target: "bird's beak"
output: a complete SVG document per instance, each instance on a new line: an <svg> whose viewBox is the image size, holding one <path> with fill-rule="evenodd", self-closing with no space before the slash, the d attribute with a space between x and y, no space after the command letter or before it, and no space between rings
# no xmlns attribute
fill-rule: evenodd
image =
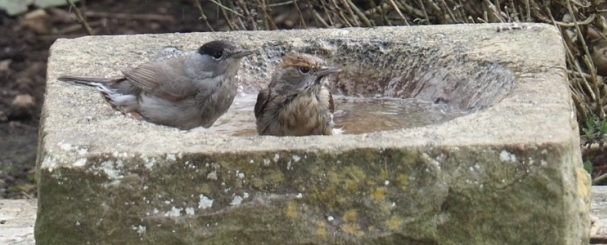
<svg viewBox="0 0 607 245"><path fill-rule="evenodd" d="M240 58L253 54L253 51L247 50L240 50L242 51L237 51L233 53L231 57L234 58Z"/></svg>
<svg viewBox="0 0 607 245"><path fill-rule="evenodd" d="M323 67L317 71L317 75L320 77L322 77L330 74L337 73L341 72L342 70L340 68L334 67Z"/></svg>

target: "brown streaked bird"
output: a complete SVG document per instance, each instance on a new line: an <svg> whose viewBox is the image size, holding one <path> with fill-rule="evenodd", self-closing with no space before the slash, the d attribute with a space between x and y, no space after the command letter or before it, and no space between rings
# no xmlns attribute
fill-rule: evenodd
<svg viewBox="0 0 607 245"><path fill-rule="evenodd" d="M605 37L597 30L596 30L590 25L587 31L587 36L589 43L590 48L591 58L596 69L598 75L603 76L607 76L607 41Z"/></svg>
<svg viewBox="0 0 607 245"><path fill-rule="evenodd" d="M216 120L226 112L231 105L237 92L237 80L236 76L242 58L253 53L252 51L240 49L232 42L224 40L215 40L203 44L197 51L184 55L161 60L144 63L136 67L121 71L124 76L114 79L108 79L67 75L57 78L63 81L72 81L76 83L95 87L102 93L106 101L110 103L114 109L152 123L173 127L186 130L202 126L207 129L212 126Z"/></svg>
<svg viewBox="0 0 607 245"><path fill-rule="evenodd" d="M324 60L312 55L297 53L284 56L281 63L274 72L267 88L261 90L258 95L254 110L256 119L257 130L260 135L287 136L326 135L338 134L340 130L334 129L333 114L335 108L332 95L324 83L326 76L342 71L338 68L326 66Z"/></svg>

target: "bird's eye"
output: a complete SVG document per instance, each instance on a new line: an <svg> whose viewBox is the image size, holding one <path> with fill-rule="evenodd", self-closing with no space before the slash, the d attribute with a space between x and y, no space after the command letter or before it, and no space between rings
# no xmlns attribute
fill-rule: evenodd
<svg viewBox="0 0 607 245"><path fill-rule="evenodd" d="M211 56L215 59L218 60L222 58L223 54L223 52L219 51L220 52L216 52Z"/></svg>
<svg viewBox="0 0 607 245"><path fill-rule="evenodd" d="M305 74L309 72L310 70L310 68L306 67L300 67L299 70L302 74Z"/></svg>

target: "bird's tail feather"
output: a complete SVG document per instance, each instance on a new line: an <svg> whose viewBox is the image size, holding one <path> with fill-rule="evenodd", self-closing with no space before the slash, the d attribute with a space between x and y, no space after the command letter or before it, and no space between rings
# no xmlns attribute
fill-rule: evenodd
<svg viewBox="0 0 607 245"><path fill-rule="evenodd" d="M116 104L117 103L116 99L120 99L124 100L123 96L129 96L124 94L122 97L115 90L110 87L110 85L119 81L123 79L119 78L101 78L95 77L73 76L67 75L58 77L58 80L66 82L71 83L93 87L100 91L105 100L115 109L117 110L119 109Z"/></svg>
<svg viewBox="0 0 607 245"><path fill-rule="evenodd" d="M109 85L110 84L115 83L121 79L119 78L108 78L90 77L80 76L64 75L66 76L61 76L57 78L57 79L61 81L74 83L76 84L97 87L99 86L99 84L105 85Z"/></svg>

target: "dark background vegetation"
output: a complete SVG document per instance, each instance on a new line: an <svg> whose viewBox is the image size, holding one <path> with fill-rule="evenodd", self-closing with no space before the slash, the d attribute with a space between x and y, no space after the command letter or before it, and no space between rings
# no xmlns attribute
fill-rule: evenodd
<svg viewBox="0 0 607 245"><path fill-rule="evenodd" d="M72 38L87 35L112 35L146 33L192 32L243 30L269 30L284 29L364 27L391 25L428 25L435 24L540 22L557 26L563 30L563 43L569 48L568 63L573 100L576 104L585 166L592 174L595 184L601 184L607 176L607 158L602 149L607 126L604 108L607 94L602 75L607 75L607 42L604 37L606 8L604 0L436 0L194 0L185 1L169 0L89 0L62 7L42 9L31 9L26 13L16 16L8 16L0 10L0 198L27 198L35 196L34 170L36 155L38 125L46 80L46 66L50 45L58 38ZM504 24L513 28L517 25Z"/></svg>

